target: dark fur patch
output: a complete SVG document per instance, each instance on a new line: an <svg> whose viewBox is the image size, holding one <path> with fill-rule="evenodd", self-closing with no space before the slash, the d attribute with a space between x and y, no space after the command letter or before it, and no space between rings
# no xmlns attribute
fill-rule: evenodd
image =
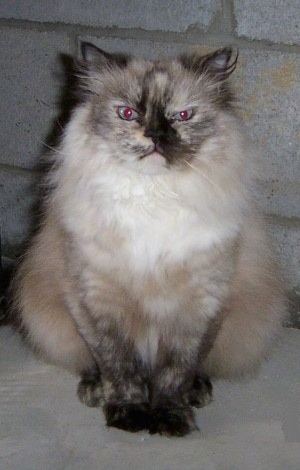
<svg viewBox="0 0 300 470"><path fill-rule="evenodd" d="M150 434L157 434L169 436L175 436L179 437L184 436L193 431L198 429L195 423L192 409L188 407L172 408L162 407L158 407L152 411L150 430L149 430Z"/></svg>
<svg viewBox="0 0 300 470"><path fill-rule="evenodd" d="M104 406L104 411L107 423L107 426L116 428L132 432L137 432L149 428L150 422L150 416L149 407L147 403L135 403L121 404L109 403Z"/></svg>
<svg viewBox="0 0 300 470"><path fill-rule="evenodd" d="M203 407L211 403L213 399L213 387L210 381L207 377L203 377L199 375L197 375L194 380L193 385L188 395L188 400L190 405L194 407L199 408Z"/></svg>
<svg viewBox="0 0 300 470"><path fill-rule="evenodd" d="M87 406L92 407L99 407L103 405L103 399L104 401L102 382L100 373L90 373L84 375L78 385L77 392L78 397L81 402Z"/></svg>
<svg viewBox="0 0 300 470"><path fill-rule="evenodd" d="M209 136L214 128L212 119L208 117L200 122L191 122L186 124L189 128L189 142L185 142L180 136L177 130L175 129L172 121L167 119L165 115L165 111L162 103L151 103L146 101L144 105L148 111L148 119L143 121L144 125L144 135L151 138L155 145L155 150L162 154L166 159L169 164L177 163L182 160L183 156L189 161L197 152L202 141Z"/></svg>

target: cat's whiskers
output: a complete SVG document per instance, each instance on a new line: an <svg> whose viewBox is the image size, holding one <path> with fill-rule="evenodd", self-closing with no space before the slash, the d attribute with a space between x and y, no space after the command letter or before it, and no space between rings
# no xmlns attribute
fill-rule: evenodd
<svg viewBox="0 0 300 470"><path fill-rule="evenodd" d="M44 142L45 141L40 140L39 142L44 146L50 150L58 154L65 156L66 154L64 152L60 151L54 147L51 146Z"/></svg>
<svg viewBox="0 0 300 470"><path fill-rule="evenodd" d="M197 168L189 162L186 160L184 160L185 163L197 173L210 183L211 185L219 191L220 191L220 189L207 175L202 172Z"/></svg>
<svg viewBox="0 0 300 470"><path fill-rule="evenodd" d="M58 118L57 117L56 121L61 131L64 131L64 128L60 122Z"/></svg>

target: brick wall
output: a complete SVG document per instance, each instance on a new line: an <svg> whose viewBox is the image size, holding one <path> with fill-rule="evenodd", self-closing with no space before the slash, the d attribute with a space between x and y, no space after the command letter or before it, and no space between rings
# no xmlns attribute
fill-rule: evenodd
<svg viewBox="0 0 300 470"><path fill-rule="evenodd" d="M240 111L248 132L261 149L262 185L263 190L261 198L265 211L270 215L270 227L276 239L290 289L300 288L300 169L299 146L300 133L299 118L299 63L300 41L298 0L283 2L279 0L125 0L49 0L0 0L0 46L1 64L0 87L1 97L0 122L0 193L2 249L6 256L15 256L28 235L31 225L32 208L35 202L38 172L37 166L44 149L44 144L58 110L57 104L62 80L62 70L58 57L59 53L76 54L79 40L88 40L110 51L127 51L150 57L175 53L197 46L207 50L230 44L240 49L239 67L232 78L240 98Z"/></svg>

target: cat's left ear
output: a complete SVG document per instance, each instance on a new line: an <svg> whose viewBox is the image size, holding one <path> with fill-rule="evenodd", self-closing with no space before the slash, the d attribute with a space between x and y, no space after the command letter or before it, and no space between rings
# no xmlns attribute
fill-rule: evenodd
<svg viewBox="0 0 300 470"><path fill-rule="evenodd" d="M122 68L126 66L131 56L124 54L115 53L111 54L106 52L92 44L87 42L82 42L80 47L82 60L81 60L83 67L89 70L98 70L116 67Z"/></svg>
<svg viewBox="0 0 300 470"><path fill-rule="evenodd" d="M238 58L238 50L233 60L231 60L233 52L231 47L225 47L227 48L220 49L210 54L203 56L190 56L181 57L181 62L184 67L189 69L198 74L207 74L219 80L223 80L227 79L230 74L235 70Z"/></svg>

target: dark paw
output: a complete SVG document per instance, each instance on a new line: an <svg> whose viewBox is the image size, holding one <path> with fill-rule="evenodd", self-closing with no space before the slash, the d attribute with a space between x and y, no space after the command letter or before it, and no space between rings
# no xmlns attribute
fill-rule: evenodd
<svg viewBox="0 0 300 470"><path fill-rule="evenodd" d="M195 377L194 382L192 388L189 392L188 399L189 404L194 407L200 408L205 406L211 403L213 399L213 387L210 381L207 377L203 377L199 375Z"/></svg>
<svg viewBox="0 0 300 470"><path fill-rule="evenodd" d="M197 429L194 419L193 412L191 408L184 407L180 408L171 408L159 407L154 409L152 413L152 418L150 428L149 430L150 434L159 434L169 436L176 436L180 437L185 435Z"/></svg>
<svg viewBox="0 0 300 470"><path fill-rule="evenodd" d="M130 404L115 404L109 403L105 405L104 409L105 417L106 415L107 426L114 427L132 432L137 432L141 430L149 428L150 419L149 408L148 404L144 403Z"/></svg>
<svg viewBox="0 0 300 470"><path fill-rule="evenodd" d="M104 400L102 383L100 377L85 377L79 382L77 390L77 394L81 402L87 406L92 407L99 407L103 405Z"/></svg>

